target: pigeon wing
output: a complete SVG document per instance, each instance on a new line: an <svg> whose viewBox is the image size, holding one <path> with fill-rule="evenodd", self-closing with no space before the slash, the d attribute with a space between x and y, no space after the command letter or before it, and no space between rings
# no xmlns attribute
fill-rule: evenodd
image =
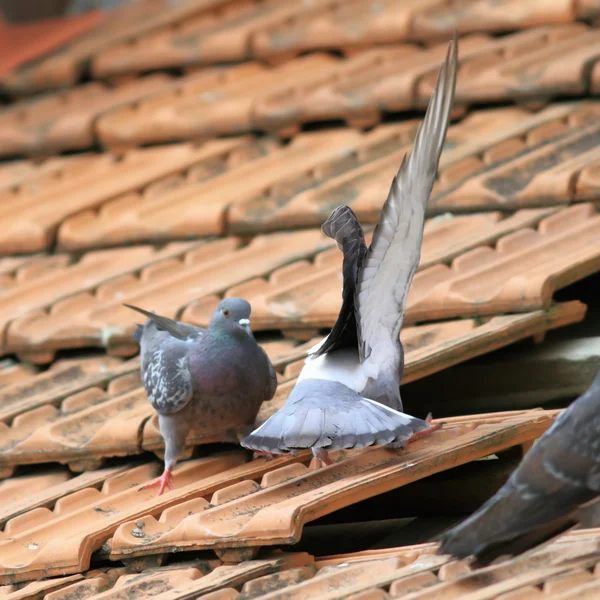
<svg viewBox="0 0 600 600"><path fill-rule="evenodd" d="M190 343L171 338L153 350L145 363L142 375L142 380L148 399L155 410L161 415L167 415L175 413L182 409L189 403L193 396L193 382L189 367L189 361Z"/></svg>
<svg viewBox="0 0 600 600"><path fill-rule="evenodd" d="M359 268L367 251L363 230L355 214L349 206L340 206L333 211L322 227L323 233L336 241L343 254L343 264L342 271L343 277L342 306L335 325L325 340L311 355L318 356L346 347L358 347L358 341L354 299Z"/></svg>
<svg viewBox="0 0 600 600"><path fill-rule="evenodd" d="M264 401L271 400L274 396L278 387L278 383L277 374L273 365L262 347L258 346L260 350L263 354L269 370L265 392Z"/></svg>
<svg viewBox="0 0 600 600"><path fill-rule="evenodd" d="M462 558L473 554L477 556L478 565L484 565L499 556L518 554L551 538L573 525L577 520L578 507L600 495L600 378L599 372L588 391L561 413L552 426L531 449L503 487L468 519L443 535L439 553L447 553Z"/></svg>
<svg viewBox="0 0 600 600"><path fill-rule="evenodd" d="M439 75L435 90L430 100L424 120L418 128L410 158L405 157L393 182L370 246L359 272L355 299L358 327L360 359L362 363L369 359L376 366L391 355L400 355L399 333L402 323L408 291L420 259L420 253L426 208L433 185L449 122L454 93L457 67L457 40L455 35Z"/></svg>
<svg viewBox="0 0 600 600"><path fill-rule="evenodd" d="M183 341L189 338L197 338L203 336L206 330L193 325L180 322L145 310L130 304L123 305L142 314L155 323L158 329L168 332L172 336ZM143 327L138 325L133 337L139 342L143 334Z"/></svg>

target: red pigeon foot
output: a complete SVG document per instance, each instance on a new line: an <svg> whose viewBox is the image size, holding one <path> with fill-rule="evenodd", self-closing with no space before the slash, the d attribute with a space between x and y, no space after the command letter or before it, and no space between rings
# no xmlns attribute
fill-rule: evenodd
<svg viewBox="0 0 600 600"><path fill-rule="evenodd" d="M145 484L139 488L139 491L150 488L160 486L157 496L161 496L164 492L166 487L170 490L174 489L173 488L172 481L172 472L170 468L165 468L163 474L152 482Z"/></svg>
<svg viewBox="0 0 600 600"><path fill-rule="evenodd" d="M333 462L329 456L327 451L322 448L317 449L313 448L312 450L313 456L321 462L321 466L329 466L333 464Z"/></svg>
<svg viewBox="0 0 600 600"><path fill-rule="evenodd" d="M265 461L270 461L274 458L274 454L264 451L255 451L253 454L253 460L255 460L261 457L265 457Z"/></svg>
<svg viewBox="0 0 600 600"><path fill-rule="evenodd" d="M417 432L416 432L407 440L406 445L428 436L432 434L442 428L445 423L441 422L431 426L427 429ZM432 419L431 413L429 413L426 419L427 423L431 423Z"/></svg>

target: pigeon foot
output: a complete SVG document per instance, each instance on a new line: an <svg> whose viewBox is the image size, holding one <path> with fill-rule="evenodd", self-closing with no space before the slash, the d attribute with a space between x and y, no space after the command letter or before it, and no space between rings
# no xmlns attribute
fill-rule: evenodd
<svg viewBox="0 0 600 600"><path fill-rule="evenodd" d="M427 429L414 433L406 442L406 444L410 444L422 438L427 437L442 428L445 423L441 422L431 426ZM431 413L429 413L426 419L427 423L431 423L432 419Z"/></svg>
<svg viewBox="0 0 600 600"><path fill-rule="evenodd" d="M255 460L261 457L265 457L265 461L269 461L273 460L274 456L273 454L265 451L254 451L253 454L253 460Z"/></svg>
<svg viewBox="0 0 600 600"><path fill-rule="evenodd" d="M172 479L172 472L170 468L166 467L163 473L160 477L149 483L145 484L139 488L138 492L139 491L159 486L159 490L157 496L161 496L164 492L167 487L169 490L173 490Z"/></svg>
<svg viewBox="0 0 600 600"><path fill-rule="evenodd" d="M329 456L327 451L323 448L317 448L319 449L312 448L313 456L319 460L322 466L329 466L333 464L333 462Z"/></svg>

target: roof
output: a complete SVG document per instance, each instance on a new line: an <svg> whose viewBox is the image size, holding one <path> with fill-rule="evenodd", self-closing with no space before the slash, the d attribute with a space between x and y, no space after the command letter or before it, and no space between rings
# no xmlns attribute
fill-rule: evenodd
<svg viewBox="0 0 600 600"><path fill-rule="evenodd" d="M341 304L341 254L319 227L336 205L351 205L370 236L398 165L410 149L453 28L460 33L456 105L428 210L420 264L409 294L402 339L407 353L403 385L525 339L542 340L547 332L583 321L589 311L574 284L600 271L597 148L600 136L598 4L590 0L414 1L335 1L141 0L103 15L92 30L0 77L4 103L0 110L0 567L1 599L143 598L325 598L478 598L591 597L597 592L598 530L572 532L533 554L473 573L467 563L434 556L435 543L329 557L298 550L304 530L353 506L375 521L379 514L364 504L444 472L450 481L461 465L487 464L498 480L508 467L503 457L523 454L550 425L559 410L518 410L447 417L443 430L400 451L377 448L335 453L333 466L314 471L309 453L255 461L238 444L238 432L199 431L189 442L188 457L174 472L175 490L159 497L138 487L159 472L163 446L154 413L140 384L134 316L124 302L203 326L222 297L243 296L252 303L252 327L276 367L280 386L274 399L260 408L259 424L285 402L309 348L333 326ZM444 487L429 511L442 515Z"/></svg>

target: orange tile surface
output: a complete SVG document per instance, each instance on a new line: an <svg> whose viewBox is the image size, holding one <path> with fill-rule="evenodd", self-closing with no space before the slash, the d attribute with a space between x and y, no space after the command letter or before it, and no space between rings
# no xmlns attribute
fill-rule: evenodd
<svg viewBox="0 0 600 600"><path fill-rule="evenodd" d="M386 0L375 5L365 0L354 0L341 5L331 0L319 0L309 4L294 0L287 3L242 1L219 7L218 11L201 13L194 18L188 18L177 28L163 28L145 35L132 36L134 42L117 44L98 53L92 64L94 76L104 77L182 65L216 63L257 57L273 61L280 61L308 50L335 48L347 51L368 46L416 40L434 41L448 37L455 28L461 33L509 31L539 25L570 23L578 14L593 19L600 11L593 3L564 0L535 0L524 5L517 0L505 0L498 6L479 0L468 0L457 5L435 0L424 2L407 1L400 4Z"/></svg>
<svg viewBox="0 0 600 600"><path fill-rule="evenodd" d="M2 86L2 78L12 70L30 61L34 61L59 48L75 38L97 26L105 20L107 15L102 12L93 10L81 15L43 19L36 22L15 23L9 24L4 21L2 13L0 18L0 90Z"/></svg>
<svg viewBox="0 0 600 600"><path fill-rule="evenodd" d="M35 310L9 322L5 339L5 350L33 353L60 348L93 346L110 348L111 353L131 355L137 347L130 337L135 328L136 319L129 309L122 306L123 302L139 305L166 315L174 316L189 303L201 296L222 293L230 287L255 276L259 273L266 274L285 264L312 256L321 250L331 247L332 241L316 229L286 234L272 234L257 237L245 246L240 238L231 237L203 244L183 252L179 248L168 257L169 251L163 260L152 261L153 250L141 255L147 266L141 265L119 276L107 277L103 283L98 280L88 289L69 294L52 305L50 311ZM65 288L71 284L68 276L63 276ZM88 277L92 278L91 261ZM47 284L54 286L50 277Z"/></svg>
<svg viewBox="0 0 600 600"><path fill-rule="evenodd" d="M551 213L543 210L518 212L504 220L494 213L428 221L424 235L421 266L415 276L408 296L405 322L410 323L449 318L527 311L550 307L555 290L597 271L600 267L600 247L594 243L600 226L600 217L592 204L580 204ZM332 327L341 308L341 253L335 248L317 255L314 261L296 262L274 272L267 278L257 278L227 290L225 296L244 296L252 303L253 329L287 329L311 327ZM184 313L185 318L196 323L206 324L215 306L215 299L209 298L192 304Z"/></svg>
<svg viewBox="0 0 600 600"><path fill-rule="evenodd" d="M169 81L168 75L156 74L111 88L97 82L88 83L73 89L48 95L41 98L27 99L14 104L0 112L0 156L39 154L65 150L88 149L96 143L95 121L104 112L124 104L130 103L161 90Z"/></svg>
<svg viewBox="0 0 600 600"><path fill-rule="evenodd" d="M52 509L36 508L7 521L0 546L0 581L16 581L81 571L89 566L90 555L112 535L108 543L113 559L161 552L165 548L213 548L252 547L292 542L300 537L303 524L354 502L400 486L425 476L534 439L549 426L555 413L526 411L511 414L449 419L446 427L434 437L414 443L409 452L378 449L336 453L336 463L327 469L312 471L307 467L310 457L305 453L298 457L282 457L270 462L260 459L246 463L246 455L241 449L183 463L175 472L175 490L159 497L151 490L139 490L139 485L155 475L159 467L157 463L145 464L105 479L101 489L86 488L61 498Z"/></svg>
<svg viewBox="0 0 600 600"><path fill-rule="evenodd" d="M245 160L247 156L262 152L262 146L249 143L246 138L231 140L218 140L203 145L189 144L133 150L122 156L111 154L89 155L52 173L39 172L24 185L17 186L0 192L0 224L5 232L0 243L0 254L35 252L49 247L53 244L57 229L68 216L88 210L96 209L109 200L129 194L128 200L139 198L135 194L150 194L182 180L202 178L211 173L210 168L226 168L227 161Z"/></svg>
<svg viewBox="0 0 600 600"><path fill-rule="evenodd" d="M320 225L333 208L341 203L350 204L363 222L376 222L391 181L414 134L416 122L382 126L364 134L348 129L297 135L289 146L281 147L272 139L229 138L197 147L189 145L160 147L131 151L120 161L110 154L82 156L57 165L50 162L26 169L21 183L6 184L3 191L0 171L0 221L7 232L0 244L0 253L41 251L57 240L60 248L78 250L93 247L233 232L250 232ZM599 107L591 102L555 105L534 114L517 108L475 112L449 129L449 140L440 162L440 179L434 188L429 212L500 209L559 204L596 199L598 192L595 149ZM30 208L27 214L14 209L15 200ZM20 175L5 171L8 183ZM148 169L148 165L161 164L162 169Z"/></svg>
<svg viewBox="0 0 600 600"><path fill-rule="evenodd" d="M74 597L95 600L122 600L133 597L142 600L155 597L176 600L199 596L211 600L240 600L254 598L273 600L301 600L312 597L328 600L387 600L391 598L459 598L527 600L533 597L556 600L570 598L593 598L600 588L598 555L588 553L596 548L600 537L599 529L573 532L523 558L487 568L479 573L471 571L466 561L451 561L446 557L434 556L436 544L424 544L319 558L303 553L274 552L257 560L247 561L235 566L225 565L220 561L203 559L177 562L163 568L149 567L137 574L131 567L92 570L82 575L73 575L25 584L0 586L0 597L10 600L68 600Z"/></svg>
<svg viewBox="0 0 600 600"><path fill-rule="evenodd" d="M2 83L3 88L13 94L25 94L43 90L60 88L75 84L82 75L89 62L96 54L119 43L162 27L172 27L194 16L226 4L228 0L191 0L180 3L174 3L167 0L142 0L138 2L129 3L112 12L106 21L90 32L45 58L23 66L4 77Z"/></svg>
<svg viewBox="0 0 600 600"><path fill-rule="evenodd" d="M585 135L597 125L600 107L596 102L556 104L535 113L515 108L503 108L474 112L450 127L439 167L439 179L434 186L429 205L429 214L439 214L447 211L506 210L528 207L550 206L598 197L598 178L595 173L594 137ZM411 150L407 136L392 140L389 136L393 129L382 126L365 135L365 141L371 140L373 146L380 144L379 152L368 156L351 169L334 174L320 185L275 200L258 196L233 205L228 213L229 229L233 232L249 232L305 226L319 226L334 208L340 204L350 205L364 224L377 222L390 185L405 154ZM505 176L493 178L488 174L496 172Z"/></svg>
<svg viewBox="0 0 600 600"><path fill-rule="evenodd" d="M240 295L252 301L252 326L275 367L279 384L275 397L260 408L257 426L282 406L296 382L307 352L336 320L341 300L341 251L318 229L334 208L346 203L358 214L369 242L392 179L410 147L454 28L460 35L455 109L428 208L420 263L411 288L401 338L406 350L404 384L529 337L540 343L547 331L584 320L586 306L577 300L556 303L554 292L600 271L600 153L600 103L593 98L600 90L600 4L595 0L346 0L141 0L115 10L103 24L52 53L8 73L0 88L0 600L244 600L440 598L480 599L595 598L600 592L600 531L573 532L530 554L474 572L468 562L435 555L436 543L317 558L293 550L306 524L368 498L513 447L528 449L559 411L511 411L449 418L442 430L402 450L371 448L333 453L334 464L315 471L310 452L256 460L237 443L245 431L213 431L197 423L174 475L175 489L160 496L140 487L161 472L164 443L140 380L138 346L131 336L139 319L124 302L203 326L222 297ZM380 518L366 508L364 521Z"/></svg>
<svg viewBox="0 0 600 600"><path fill-rule="evenodd" d="M135 455L147 449L162 454L163 443L157 427L156 416L146 397L139 378L139 363L136 358L123 362L117 359L104 358L62 362L32 378L0 389L0 469L8 476L16 465L54 462L68 463L73 471L99 467L105 457ZM405 383L422 377L526 337L539 335L550 329L582 320L586 307L577 301L557 306L550 310L513 316L498 316L483 324L468 320L405 328L401 334L406 348ZM278 409L285 401L294 384L307 349L313 342L294 347L293 343L277 343L265 346L281 376L281 383L274 399L264 404L259 413L256 423L261 423ZM188 439L188 444L203 444L219 441L237 442L237 434L203 430L200 426Z"/></svg>

